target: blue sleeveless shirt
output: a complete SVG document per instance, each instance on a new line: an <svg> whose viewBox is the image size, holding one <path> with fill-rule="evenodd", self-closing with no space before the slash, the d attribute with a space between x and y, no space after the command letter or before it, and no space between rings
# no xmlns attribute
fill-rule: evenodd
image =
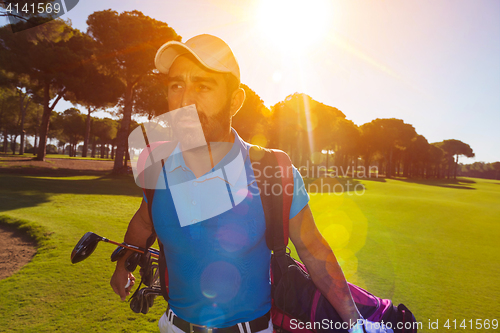
<svg viewBox="0 0 500 333"><path fill-rule="evenodd" d="M256 184L248 152L250 145L242 140L233 129L235 139L230 151L212 170L204 179L196 178L186 165L178 148L167 158L164 167L164 176L158 180L166 183L155 190L152 206L152 214L155 230L163 246L169 274L169 303L174 313L183 319L194 324L220 328L255 319L267 313L271 309L270 262L271 252L266 245L265 236L265 219L258 188ZM300 175L294 166L294 194L289 218L294 217L307 203L309 198ZM241 165L241 174L231 177L229 167L238 169L235 165ZM222 187L227 189L227 195L216 195Z"/></svg>

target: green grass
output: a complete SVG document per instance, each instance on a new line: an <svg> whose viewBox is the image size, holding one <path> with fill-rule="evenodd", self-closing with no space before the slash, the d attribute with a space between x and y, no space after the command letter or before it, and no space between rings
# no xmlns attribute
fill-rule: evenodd
<svg viewBox="0 0 500 333"><path fill-rule="evenodd" d="M136 314L131 311L127 302L121 302L108 285L114 266L108 258L115 246L101 243L90 259L74 265L70 261L71 250L82 235L89 230L115 240L121 240L126 229L127 222L139 205L142 193L130 177L101 178L95 177L26 177L15 175L0 175L0 220L5 223L28 224L17 220L31 221L31 226L38 226L42 228L42 243L32 262L12 276L0 282L0 332L52 332L56 331L79 332L145 332L156 331L156 321L165 309L166 303L159 299L148 315Z"/></svg>
<svg viewBox="0 0 500 333"><path fill-rule="evenodd" d="M365 189L363 194L350 193L312 194L310 204L319 228L334 249L349 281L356 283L376 294L406 304L426 327L428 320L465 319L498 319L500 291L498 280L500 273L497 256L500 252L498 237L500 233L500 181L464 179L459 182L410 182L403 180L372 181L360 180ZM70 261L71 250L84 232L91 231L118 241L122 239L128 221L141 201L141 190L135 186L131 177L29 177L18 175L0 175L0 222L18 224L39 241L40 246L34 259L16 274L0 282L0 332L157 332L157 321L167 304L160 298L147 315L132 313L127 302L121 302L108 285L114 266L108 258L115 246L100 244L91 258L74 265Z"/></svg>
<svg viewBox="0 0 500 333"><path fill-rule="evenodd" d="M361 181L367 190L361 196L351 193L342 195L330 194L315 195L311 197L311 206L319 227L339 256L349 280L366 288L375 294L407 305L424 325L423 332L432 331L427 329L428 320L444 322L448 319L460 321L464 319L497 319L500 312L500 286L498 279L500 268L498 264L500 225L500 182L480 179L463 179L457 182L439 181L410 182L402 180L373 181L367 180Z"/></svg>

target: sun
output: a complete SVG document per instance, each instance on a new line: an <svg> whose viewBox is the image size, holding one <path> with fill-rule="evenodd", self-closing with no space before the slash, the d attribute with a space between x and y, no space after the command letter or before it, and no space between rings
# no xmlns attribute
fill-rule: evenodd
<svg viewBox="0 0 500 333"><path fill-rule="evenodd" d="M306 48L319 43L324 39L327 33L329 24L333 19L333 13L330 0L262 0L258 9L257 14L258 24L261 31L268 40L285 52L290 51L300 53Z"/></svg>

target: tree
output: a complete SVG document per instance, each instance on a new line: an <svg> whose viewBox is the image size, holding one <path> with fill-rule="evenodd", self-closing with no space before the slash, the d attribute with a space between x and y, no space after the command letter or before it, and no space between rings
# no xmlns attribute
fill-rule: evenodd
<svg viewBox="0 0 500 333"><path fill-rule="evenodd" d="M13 87L0 87L0 129L3 133L3 152L7 154L8 146L8 135L12 133L17 130L18 115L15 111L17 102L16 91Z"/></svg>
<svg viewBox="0 0 500 333"><path fill-rule="evenodd" d="M65 148L67 144L66 140L60 139L58 141L57 147L60 149L62 149L62 153L64 156L65 152Z"/></svg>
<svg viewBox="0 0 500 333"><path fill-rule="evenodd" d="M500 180L500 162L495 162L492 164L494 169L496 172L496 179L499 180Z"/></svg>
<svg viewBox="0 0 500 333"><path fill-rule="evenodd" d="M430 146L426 138L422 135L418 135L412 139L410 145L406 148L405 168L402 176L409 177L423 177L430 163L430 157L429 152Z"/></svg>
<svg viewBox="0 0 500 333"><path fill-rule="evenodd" d="M0 81L0 85L14 89L17 91L18 105L19 115L18 128L17 132L20 136L20 144L19 155L24 155L25 139L25 125L28 109L32 104L33 98L36 94L36 86L35 91L29 79L26 75L16 75L13 73L5 73Z"/></svg>
<svg viewBox="0 0 500 333"><path fill-rule="evenodd" d="M123 92L123 118L117 136L117 148L113 172L122 172L124 165L124 160L131 120L135 89L141 79L154 70L154 56L161 45L169 41L182 39L165 23L148 17L138 11L125 12L121 14L111 10L97 11L90 15L87 21L89 34L97 41L99 53L97 58L104 71L115 75L121 79L125 88Z"/></svg>
<svg viewBox="0 0 500 333"><path fill-rule="evenodd" d="M120 96L124 88L122 81L118 77L111 75L107 75L99 72L95 62L90 62L83 65L85 69L85 74L80 78L80 82L78 83L79 89L77 89L72 93L67 94L72 103L84 106L87 110L87 114L85 128L84 142L82 152L82 157L87 157L88 145L90 136L91 118L91 114L96 111L102 109L112 107L117 104Z"/></svg>
<svg viewBox="0 0 500 333"><path fill-rule="evenodd" d="M377 141L380 136L378 132L378 128L373 122L369 122L364 124L359 127L361 132L360 139L360 143L359 152L363 159L365 169L368 170L371 163L377 151L378 147Z"/></svg>
<svg viewBox="0 0 500 333"><path fill-rule="evenodd" d="M29 105L31 101L31 97L28 93L24 93L21 89L18 89L19 104L20 118L20 133L21 137L20 144L19 155L23 155L24 153L25 139L25 128L24 130L26 114Z"/></svg>
<svg viewBox="0 0 500 333"><path fill-rule="evenodd" d="M330 143L329 135L330 137L331 128L335 123L336 119L345 118L345 115L338 109L316 101L306 94L295 93L286 97L285 100L277 103L271 107L270 128L269 134L271 145L279 148L289 153L293 163L297 165L305 166L310 158L313 152L318 152L327 147Z"/></svg>
<svg viewBox="0 0 500 333"><path fill-rule="evenodd" d="M28 111L26 119L27 122L25 127L27 136L31 135L35 137L34 138L33 153L35 154L38 146L40 126L43 113L43 106L39 104L32 103Z"/></svg>
<svg viewBox="0 0 500 333"><path fill-rule="evenodd" d="M271 113L269 109L264 104L263 100L251 89L246 84L241 84L241 88L243 88L245 92L245 100L241 108L238 112L232 119L232 125L244 141L252 142L252 138L256 135L261 135L267 138L269 138L268 130Z"/></svg>
<svg viewBox="0 0 500 333"><path fill-rule="evenodd" d="M441 173L442 165L444 157L444 151L439 147L441 146L437 143L431 143L429 147L429 161L431 168L431 173L434 177L439 178L441 178Z"/></svg>
<svg viewBox="0 0 500 333"><path fill-rule="evenodd" d="M350 120L344 119L338 119L331 131L331 141L333 145L333 149L335 152L335 162L345 170L349 162L349 157L353 157L356 161L359 154L360 137L361 135L360 131L357 125Z"/></svg>
<svg viewBox="0 0 500 333"><path fill-rule="evenodd" d="M483 162L475 162L471 164L460 164L458 168L457 175L460 176L472 177L490 179L495 179L500 180L500 162L487 163Z"/></svg>
<svg viewBox="0 0 500 333"><path fill-rule="evenodd" d="M133 109L136 114L146 116L150 120L168 111L167 98L167 90L164 75L154 73L145 76L137 85L135 89L135 97L133 103Z"/></svg>
<svg viewBox="0 0 500 333"><path fill-rule="evenodd" d="M66 110L61 114L58 115L54 125L57 124L60 134L57 136L64 141L70 144L70 156L76 156L76 151L78 143L83 140L85 132L85 117L77 108L71 108Z"/></svg>
<svg viewBox="0 0 500 333"><path fill-rule="evenodd" d="M91 58L90 40L79 31L72 28L64 21L57 19L35 27L28 30L13 34L8 27L0 27L0 60L6 71L21 75L27 75L37 91L38 100L44 107L40 130L40 139L37 160L44 160L46 144L51 112L61 98L63 98L66 92L76 90L78 87L76 78L80 77L85 73L81 65ZM27 23L19 22L20 28L27 27Z"/></svg>
<svg viewBox="0 0 500 333"><path fill-rule="evenodd" d="M94 135L99 138L100 144L100 158L104 158L105 149L105 145L109 144L116 137L117 131L117 125L116 121L109 118L102 119L94 119L93 126L94 126L93 131Z"/></svg>
<svg viewBox="0 0 500 333"><path fill-rule="evenodd" d="M459 156L462 155L471 158L475 156L471 147L467 144L459 140L453 139L445 140L440 143L440 147L451 157L450 162L454 164L454 179L456 179L457 172L458 160ZM448 178L450 178L450 172L448 172Z"/></svg>
<svg viewBox="0 0 500 333"><path fill-rule="evenodd" d="M371 148L371 152L364 151L365 155L373 156L373 155L377 150L382 155L385 166L385 173L386 177L390 178L394 171L396 165L400 165L403 154L400 152L405 150L411 144L411 140L418 135L417 134L413 126L405 123L403 120L394 118L382 119L378 118L370 122L370 125L362 125L362 131L366 132L363 136L363 143L367 144L367 139L372 142L368 144ZM408 167L408 165L404 165L403 167Z"/></svg>

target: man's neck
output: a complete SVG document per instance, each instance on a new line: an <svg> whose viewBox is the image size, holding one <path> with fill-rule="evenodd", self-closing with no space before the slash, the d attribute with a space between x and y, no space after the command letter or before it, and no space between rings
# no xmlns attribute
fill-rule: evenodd
<svg viewBox="0 0 500 333"><path fill-rule="evenodd" d="M212 142L204 146L198 148L183 152L183 157L187 167L193 172L196 178L199 178L208 172L224 158L231 149L235 139L234 133L230 130L226 136L220 138L218 142Z"/></svg>

